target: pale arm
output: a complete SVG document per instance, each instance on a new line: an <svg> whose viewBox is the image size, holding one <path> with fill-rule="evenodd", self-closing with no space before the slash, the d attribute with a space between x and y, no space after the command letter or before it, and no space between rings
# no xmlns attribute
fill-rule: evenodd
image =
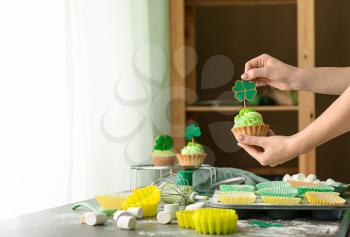
<svg viewBox="0 0 350 237"><path fill-rule="evenodd" d="M252 80L259 86L264 86L268 85L283 90L301 90L310 91L318 93L340 95L350 84L350 67L338 68L318 68L304 69L291 66L281 61L266 54L263 54L249 61L245 65L245 71L242 75L241 78L245 80Z"/></svg>

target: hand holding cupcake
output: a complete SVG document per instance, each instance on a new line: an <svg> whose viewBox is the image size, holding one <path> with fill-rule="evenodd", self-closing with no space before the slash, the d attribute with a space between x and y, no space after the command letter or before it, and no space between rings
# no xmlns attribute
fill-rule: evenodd
<svg viewBox="0 0 350 237"><path fill-rule="evenodd" d="M201 136L201 132L199 127L193 124L190 124L186 129L186 140L189 140L188 144L182 149L180 154L177 154L177 158L179 162L179 164L185 168L197 168L201 166L205 159L207 155L205 152L203 145L196 143L194 138L197 137Z"/></svg>

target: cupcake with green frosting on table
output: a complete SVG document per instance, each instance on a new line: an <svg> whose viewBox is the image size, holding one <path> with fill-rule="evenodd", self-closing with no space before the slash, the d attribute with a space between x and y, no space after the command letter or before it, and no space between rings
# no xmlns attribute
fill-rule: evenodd
<svg viewBox="0 0 350 237"><path fill-rule="evenodd" d="M188 144L181 150L181 153L176 155L178 160L179 164L185 168L197 168L201 166L205 159L207 155L202 144L196 143L194 137L198 137L201 136L201 131L199 127L193 124L190 125L186 127L186 140L189 140Z"/></svg>
<svg viewBox="0 0 350 237"><path fill-rule="evenodd" d="M152 153L152 162L154 166L172 166L175 164L175 160L176 154L173 150L173 139L168 135L160 135L155 139L154 144L154 149Z"/></svg>
<svg viewBox="0 0 350 237"><path fill-rule="evenodd" d="M257 93L255 84L251 82L247 81L236 81L235 85L232 89L235 95L235 97L238 101L243 102L244 107L239 112L234 118L234 126L231 130L233 134L237 140L241 135L260 136L266 136L270 125L264 123L263 119L261 114L250 108L246 108L246 101L253 101Z"/></svg>

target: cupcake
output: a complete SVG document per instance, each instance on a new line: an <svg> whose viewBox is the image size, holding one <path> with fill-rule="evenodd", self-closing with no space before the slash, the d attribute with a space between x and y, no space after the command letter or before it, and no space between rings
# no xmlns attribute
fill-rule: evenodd
<svg viewBox="0 0 350 237"><path fill-rule="evenodd" d="M190 124L186 129L186 138L187 140L191 140L181 151L181 153L176 155L179 163L182 166L186 168L197 168L202 165L207 155L204 149L203 145L200 144L195 142L194 137L199 137L201 134L200 128L194 124Z"/></svg>
<svg viewBox="0 0 350 237"><path fill-rule="evenodd" d="M264 124L263 119L261 114L257 112L252 109L246 108L244 108L240 110L239 114L234 117L234 126L231 130L237 141L240 136L240 135L261 136L266 136L270 125Z"/></svg>
<svg viewBox="0 0 350 237"><path fill-rule="evenodd" d="M175 162L176 153L173 150L173 139L168 135L161 135L156 138L154 142L154 149L152 153L152 161L154 166L173 166Z"/></svg>

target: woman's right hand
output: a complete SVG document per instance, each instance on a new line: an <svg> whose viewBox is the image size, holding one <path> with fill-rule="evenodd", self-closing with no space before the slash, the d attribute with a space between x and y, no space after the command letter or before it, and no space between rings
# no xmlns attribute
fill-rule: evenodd
<svg viewBox="0 0 350 237"><path fill-rule="evenodd" d="M254 81L257 86L264 86L268 85L276 88L282 90L294 90L298 89L298 75L299 69L295 67L289 65L281 61L266 54L263 54L253 59L252 59L245 64L245 72L240 76L244 80L250 80Z"/></svg>

